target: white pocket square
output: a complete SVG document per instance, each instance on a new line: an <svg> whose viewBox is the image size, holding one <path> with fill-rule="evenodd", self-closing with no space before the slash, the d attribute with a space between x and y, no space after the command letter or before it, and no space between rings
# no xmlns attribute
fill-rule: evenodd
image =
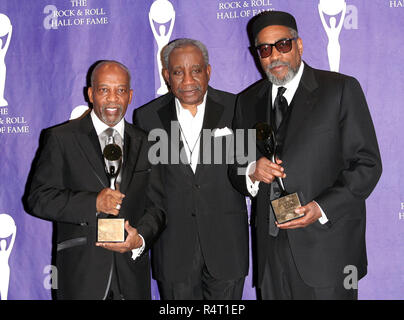
<svg viewBox="0 0 404 320"><path fill-rule="evenodd" d="M228 127L223 127L225 128L218 128L213 131L213 136L215 137L219 137L229 135L233 133Z"/></svg>

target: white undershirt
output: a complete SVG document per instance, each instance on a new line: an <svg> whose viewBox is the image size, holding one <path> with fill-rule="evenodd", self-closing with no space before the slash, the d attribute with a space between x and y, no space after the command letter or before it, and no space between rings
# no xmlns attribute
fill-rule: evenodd
<svg viewBox="0 0 404 320"><path fill-rule="evenodd" d="M184 108L181 104L179 100L175 98L176 113L180 127L181 137L184 147L188 162L190 164L193 171L195 173L199 158L200 143L202 132L201 133L205 113L206 101L207 93L205 93L203 100L201 104L197 106L197 112L194 117L189 110ZM190 157L192 151L192 160Z"/></svg>

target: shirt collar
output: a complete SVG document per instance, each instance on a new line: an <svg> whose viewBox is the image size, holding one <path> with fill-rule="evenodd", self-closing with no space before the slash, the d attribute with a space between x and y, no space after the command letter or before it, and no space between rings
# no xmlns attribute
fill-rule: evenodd
<svg viewBox="0 0 404 320"><path fill-rule="evenodd" d="M281 86L286 88L286 89L285 93L283 95L286 99L288 103L289 106L291 102L296 91L298 87L303 73L304 67L304 62L302 61L301 63L298 71L294 78L284 85ZM276 97L278 89L280 86L273 84L272 89L272 105Z"/></svg>
<svg viewBox="0 0 404 320"><path fill-rule="evenodd" d="M182 106L179 100L175 96L175 103L177 116L178 118L183 117L187 114L191 115L190 111L186 109L183 107ZM203 115L205 110L207 94L207 91L204 96L203 100L201 104L197 105L197 113L195 117L199 117L199 115Z"/></svg>
<svg viewBox="0 0 404 320"><path fill-rule="evenodd" d="M107 125L99 119L97 115L95 113L93 108L90 114L93 124L96 131L97 135L98 136L110 126ZM111 128L113 128L118 131L118 132L121 136L123 140L124 137L124 124L125 126L124 116L116 125Z"/></svg>

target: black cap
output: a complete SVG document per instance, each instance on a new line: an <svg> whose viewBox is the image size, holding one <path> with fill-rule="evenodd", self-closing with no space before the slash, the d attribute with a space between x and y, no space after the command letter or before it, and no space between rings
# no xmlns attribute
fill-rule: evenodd
<svg viewBox="0 0 404 320"><path fill-rule="evenodd" d="M265 27L275 25L279 25L292 28L297 32L297 27L295 19L292 15L286 12L278 11L264 11L253 18L254 20L251 27L252 38L255 39L259 32Z"/></svg>

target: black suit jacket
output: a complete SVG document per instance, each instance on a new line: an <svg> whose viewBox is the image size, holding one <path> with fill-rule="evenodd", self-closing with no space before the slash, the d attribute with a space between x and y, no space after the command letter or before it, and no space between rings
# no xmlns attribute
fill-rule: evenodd
<svg viewBox="0 0 404 320"><path fill-rule="evenodd" d="M283 150L280 156L287 176L284 180L286 190L290 193L300 191L306 203L316 200L330 221L324 225L317 221L305 228L287 230L290 245L297 268L303 280L309 285L315 287L331 286L343 282L345 266L352 265L357 268L359 279L366 274L367 266L365 239L365 200L373 190L381 174L381 162L376 138L371 118L363 92L356 79L341 74L318 70L305 65L301 80L290 106L291 111L286 128L282 123L278 137L283 143ZM243 92L238 96L234 127L246 129L251 128L258 122L270 120L268 101L271 101L271 83L267 80L261 80ZM268 224L270 184L260 183L258 195L254 199L253 205L256 209L257 256L258 266L258 286L261 282L267 258L268 247L273 239L269 234ZM236 169L247 165L238 163L230 168L231 179L240 191L247 195L245 177L236 174ZM257 150L257 160L262 154Z"/></svg>
<svg viewBox="0 0 404 320"><path fill-rule="evenodd" d="M44 136L44 145L33 168L32 181L29 188L28 205L31 212L36 216L56 222L56 231L57 244L56 263L58 270L58 284L57 297L61 299L102 299L106 293L111 266L114 260L123 296L127 299L150 299L150 281L148 249L165 225L165 217L161 207L162 189L158 168L150 165L147 158L148 142L145 133L125 122L125 129L121 191L126 196L123 201L119 216L129 220L130 225L135 227L144 238L147 246L142 256L132 261L132 251L120 254L95 246L96 238L96 197L103 188L109 187L109 181L106 175L99 141L89 113L83 119L71 121L65 124L46 130Z"/></svg>
<svg viewBox="0 0 404 320"><path fill-rule="evenodd" d="M204 259L210 273L217 279L235 279L245 276L248 272L248 218L245 197L235 190L228 179L226 159L227 147L225 137L210 137L202 135L200 158L206 153L201 152L210 142L213 149L215 144L222 141L222 146L216 154L222 157L221 164L214 164L214 151L210 160L212 164L198 164L195 175L188 164L170 164L163 165L162 174L166 197L165 202L165 207L167 214L167 227L152 249L152 265L154 278L158 280L173 281L182 281L190 276L190 272L197 239L199 237ZM149 133L152 129L163 129L170 133L171 121L177 121L174 96L169 93L134 111L134 122ZM234 112L235 96L209 87L203 124L203 129L231 128ZM178 146L173 148L169 145L169 153L178 153ZM182 141L179 147L183 147Z"/></svg>

